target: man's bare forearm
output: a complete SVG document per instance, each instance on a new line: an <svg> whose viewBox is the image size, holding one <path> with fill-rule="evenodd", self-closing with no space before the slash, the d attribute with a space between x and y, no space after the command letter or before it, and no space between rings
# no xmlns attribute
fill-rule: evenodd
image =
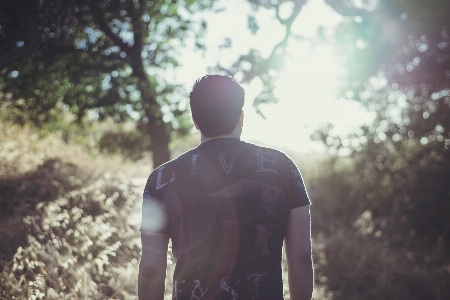
<svg viewBox="0 0 450 300"><path fill-rule="evenodd" d="M169 237L165 234L153 233L141 233L142 247L142 254L139 267L138 286L138 296L140 300L163 300L164 298L167 263L167 253Z"/></svg>
<svg viewBox="0 0 450 300"><path fill-rule="evenodd" d="M313 271L313 266L311 254L308 254L301 257L293 263L288 265L288 276L289 282L290 300L311 300L313 291L314 278Z"/></svg>
<svg viewBox="0 0 450 300"><path fill-rule="evenodd" d="M309 211L309 207L305 206L293 209L289 211L285 240L285 248L288 267L289 283L290 295L292 300L311 300L313 291L313 269L311 252L310 216Z"/></svg>
<svg viewBox="0 0 450 300"><path fill-rule="evenodd" d="M141 266L139 270L138 283L138 294L139 300L164 300L165 284L166 270L161 267L153 268L146 268Z"/></svg>

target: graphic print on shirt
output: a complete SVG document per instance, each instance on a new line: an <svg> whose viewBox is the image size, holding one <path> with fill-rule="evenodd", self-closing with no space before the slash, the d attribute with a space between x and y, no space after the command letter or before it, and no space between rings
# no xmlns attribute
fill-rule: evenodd
<svg viewBox="0 0 450 300"><path fill-rule="evenodd" d="M305 188L304 184L303 183L303 179L302 181L301 175L298 169L293 163L294 162L289 162L289 167L291 172L294 176L294 178L298 180L297 183L297 185L301 188Z"/></svg>
<svg viewBox="0 0 450 300"><path fill-rule="evenodd" d="M163 171L165 167L164 165L158 169L157 178L156 190L158 190L162 188L168 184L173 183L175 180L175 174L176 173L172 172L171 177L167 182L162 182L163 178Z"/></svg>
<svg viewBox="0 0 450 300"><path fill-rule="evenodd" d="M194 299L198 300L204 297L208 289L205 290L203 289L199 280L194 280L194 281L196 284L193 291L191 292L191 296L189 300L194 300Z"/></svg>
<svg viewBox="0 0 450 300"><path fill-rule="evenodd" d="M256 299L259 298L259 293L260 281L261 277L268 277L268 273L266 271L265 273L259 274L251 274L246 276L247 280L253 279L253 280L255 284L255 292L252 298L252 299Z"/></svg>
<svg viewBox="0 0 450 300"><path fill-rule="evenodd" d="M233 151L232 150L233 154L229 163L226 162L226 160L227 152L223 152L219 153L219 160L225 172L228 174L230 173L237 157L239 155L240 151Z"/></svg>
<svg viewBox="0 0 450 300"><path fill-rule="evenodd" d="M182 211L181 202L178 194L174 191L169 191L165 193L163 200L164 205L169 215L169 219L171 220L170 228L171 226L171 236L176 237L172 239L173 245L173 253L176 260L183 258L187 255L186 243L184 233Z"/></svg>
<svg viewBox="0 0 450 300"><path fill-rule="evenodd" d="M258 161L258 167L257 172L270 172L277 173L278 175L278 171L275 169L268 168L266 164L276 164L277 162L277 155L260 149L256 150L256 154Z"/></svg>
<svg viewBox="0 0 450 300"><path fill-rule="evenodd" d="M173 287L172 291L174 300L178 300L178 294L181 292L183 292L183 290L179 290L178 287L179 283L185 283L185 280L181 280L181 281L174 280L173 283Z"/></svg>
<svg viewBox="0 0 450 300"><path fill-rule="evenodd" d="M235 278L230 276L231 277L222 278L221 282L220 283L220 287L224 290L231 294L232 298L232 300L236 300L238 295L238 292L236 291L231 287L227 284L227 280L228 282L232 281L229 279L234 279L236 286L239 282L239 280Z"/></svg>
<svg viewBox="0 0 450 300"><path fill-rule="evenodd" d="M255 247L251 257L265 255L270 255L267 248L267 244L270 236L275 225L276 217L276 206L279 194L281 189L247 179L241 179L217 192L209 195L210 197L217 198L230 198L244 193L256 187L261 187L262 193L261 203L259 209L249 216L244 218L238 219L226 220L222 223L222 227L227 228L244 224L248 224L253 226L257 229L257 233ZM261 219L265 221L262 223Z"/></svg>
<svg viewBox="0 0 450 300"><path fill-rule="evenodd" d="M196 172L195 174L196 168L197 159L199 156L199 154L194 154L192 155L191 156L191 171L189 177L195 176Z"/></svg>

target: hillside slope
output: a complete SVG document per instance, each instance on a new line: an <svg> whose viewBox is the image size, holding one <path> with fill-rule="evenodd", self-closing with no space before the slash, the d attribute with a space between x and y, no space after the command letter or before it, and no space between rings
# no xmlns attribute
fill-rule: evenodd
<svg viewBox="0 0 450 300"><path fill-rule="evenodd" d="M75 145L66 145L56 136L41 138L31 130L26 130L0 123L0 241L0 299L70 299L74 298L91 299L117 298L124 299L134 298L136 293L137 269L140 254L139 223L140 198L150 164L124 164L119 157L113 157L87 154L87 150Z"/></svg>

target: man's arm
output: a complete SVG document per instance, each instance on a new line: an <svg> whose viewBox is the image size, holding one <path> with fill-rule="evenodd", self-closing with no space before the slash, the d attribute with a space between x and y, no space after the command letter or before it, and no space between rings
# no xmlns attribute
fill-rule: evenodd
<svg viewBox="0 0 450 300"><path fill-rule="evenodd" d="M313 272L311 246L310 221L309 206L307 205L289 210L285 240L285 249L287 258L290 299L295 300L309 300L312 298L313 286Z"/></svg>
<svg viewBox="0 0 450 300"><path fill-rule="evenodd" d="M167 261L167 253L169 237L168 235L159 233L147 233L141 232L142 250L142 254L139 267L138 288L138 296L140 300L163 300L164 298Z"/></svg>

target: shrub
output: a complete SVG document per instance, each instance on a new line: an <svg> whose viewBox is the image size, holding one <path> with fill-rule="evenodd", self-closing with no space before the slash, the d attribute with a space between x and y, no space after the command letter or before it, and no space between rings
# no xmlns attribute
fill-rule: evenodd
<svg viewBox="0 0 450 300"><path fill-rule="evenodd" d="M135 298L140 247L138 227L140 218L138 206L147 172L146 168L123 164L119 157L90 156L81 148L74 145L66 145L60 140L50 135L40 140L32 130L25 130L0 124L0 215L0 237L2 241L0 248L0 299L70 299L75 298L92 299L115 298L126 299Z"/></svg>

